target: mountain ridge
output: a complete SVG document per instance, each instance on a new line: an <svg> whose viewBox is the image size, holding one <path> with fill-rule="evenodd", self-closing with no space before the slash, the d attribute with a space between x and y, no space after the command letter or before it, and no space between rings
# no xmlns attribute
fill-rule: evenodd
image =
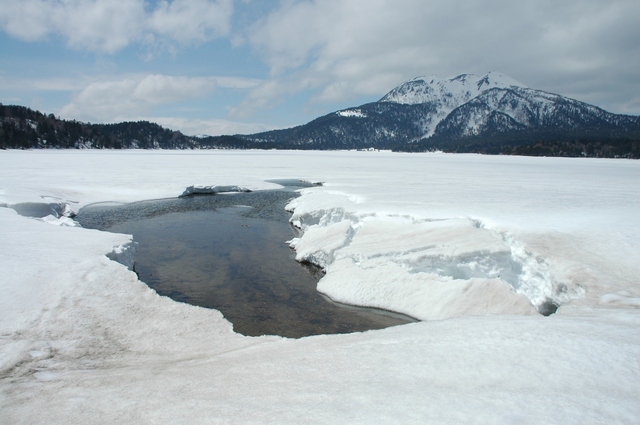
<svg viewBox="0 0 640 425"><path fill-rule="evenodd" d="M256 142L285 143L313 148L328 149L378 148L404 151L461 149L466 143L472 153L479 150L478 144L494 144L489 138L513 134L513 142L501 137L504 143L499 153L510 153L509 148L536 143L573 142L595 140L603 144L640 140L640 116L613 114L595 106L559 95L530 88L506 75L493 71L485 75L463 74L450 78L430 77L417 77L396 87L376 102L345 109L318 118L305 125L240 137ZM478 151L484 153L496 153L494 148Z"/></svg>
<svg viewBox="0 0 640 425"><path fill-rule="evenodd" d="M413 105L420 104L431 104L437 111L426 124L424 138L433 135L440 121L455 109L486 91L495 88L526 87L525 85L494 70L483 76L472 74L461 74L454 77L442 78L437 76L417 77L398 86L381 98L378 102L384 102Z"/></svg>
<svg viewBox="0 0 640 425"><path fill-rule="evenodd" d="M186 136L179 132L168 130L149 122L106 124L88 124L64 120L19 106L0 106L0 148L130 148L197 149L201 148L234 149L386 149L411 152L433 151L531 155L616 157L640 158L640 117L610 113L596 106L563 96L531 88L499 72L493 71L485 75L465 74L444 78L434 76L414 78L394 88L378 101L333 112L296 127L245 135L211 136Z"/></svg>

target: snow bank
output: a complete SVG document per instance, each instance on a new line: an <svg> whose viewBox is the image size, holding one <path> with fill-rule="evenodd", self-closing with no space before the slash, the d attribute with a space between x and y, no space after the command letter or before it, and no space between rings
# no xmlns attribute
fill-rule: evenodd
<svg viewBox="0 0 640 425"><path fill-rule="evenodd" d="M327 273L317 288L336 301L374 306L403 312L421 319L447 318L467 314L501 313L531 314L520 295L524 295L542 313L554 312L557 307L569 304L633 306L638 293L637 266L640 262L639 247L632 235L640 235L640 224L634 208L640 208L640 191L629 183L640 171L635 162L584 162L553 159L539 161L539 170L532 166L533 158L475 158L504 169L473 181L474 185L461 185L462 177L431 161L439 170L424 173L432 176L424 186L407 187L407 182L387 174L376 180L375 193L358 188L359 195L322 191L305 191L303 196L292 201L288 207L293 213L292 224L305 232L303 236L292 241L299 261L310 261L324 268ZM467 156L459 163L472 173L487 174L488 169L477 170ZM611 186L604 188L590 172L601 173ZM405 215L388 206L399 201L403 204ZM608 294L629 291L629 301ZM444 155L438 158L449 165L458 162ZM487 299L468 289L483 286L491 289L478 289ZM458 308L444 301L451 299L461 303ZM450 193L440 193L442 185ZM386 177L397 186L385 182ZM443 180L440 171L447 173Z"/></svg>
<svg viewBox="0 0 640 425"><path fill-rule="evenodd" d="M366 217L350 216L341 208L327 211L320 217L308 213L303 218L294 207L305 201L305 197L293 201L287 208L295 210L291 220L306 230L304 235L290 243L297 251L296 260L312 262L325 269L326 274L318 283L318 290L337 302L380 308L400 312L422 320L442 319L470 314L535 314L535 309L525 296L517 294L500 276L515 275L508 247L501 240L487 230L477 228L471 220L459 219L417 222L403 217ZM317 224L307 225L308 219Z"/></svg>
<svg viewBox="0 0 640 425"><path fill-rule="evenodd" d="M3 313L0 328L2 339L0 373L18 380L26 379L39 372L46 371L49 377L66 373L70 369L92 368L116 364L142 353L151 353L155 356L174 355L188 346L195 352L205 349L225 350L238 344L245 345L244 338L233 334L231 326L219 312L180 304L159 295L137 279L135 274L107 257L131 266L131 236L76 228L64 228L22 217L7 208L0 210L0 231L3 236L3 261L0 270L0 309ZM204 333L196 342L189 339L195 327Z"/></svg>

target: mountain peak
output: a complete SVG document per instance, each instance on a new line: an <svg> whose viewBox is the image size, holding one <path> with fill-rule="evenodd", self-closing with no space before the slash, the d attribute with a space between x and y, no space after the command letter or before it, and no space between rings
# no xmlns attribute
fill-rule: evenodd
<svg viewBox="0 0 640 425"><path fill-rule="evenodd" d="M434 134L437 124L456 108L487 91L494 88L505 89L514 87L527 88L523 84L496 71L492 71L482 76L471 74L461 74L453 77L443 78L435 75L426 77L417 77L395 88L382 98L379 102L386 103L393 103L407 105L417 105L421 104L430 105L436 112L428 116L423 122L424 136L428 137Z"/></svg>
<svg viewBox="0 0 640 425"><path fill-rule="evenodd" d="M477 96L486 90L493 88L526 87L525 85L499 72L492 71L482 76L471 74L461 74L456 76L444 78L434 75L423 77L417 77L395 88L384 96L380 101L404 104L436 103L438 107L444 107L451 110Z"/></svg>

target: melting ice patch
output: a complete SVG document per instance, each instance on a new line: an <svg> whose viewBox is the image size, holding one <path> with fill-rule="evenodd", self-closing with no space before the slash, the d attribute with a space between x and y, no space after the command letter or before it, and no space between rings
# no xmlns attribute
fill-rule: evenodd
<svg viewBox="0 0 640 425"><path fill-rule="evenodd" d="M74 221L75 213L69 204L65 202L60 201L58 202L28 202L18 203L10 205L6 204L0 206L7 207L12 209L22 216L32 218L51 224L59 226L77 227L78 223Z"/></svg>
<svg viewBox="0 0 640 425"><path fill-rule="evenodd" d="M131 242L120 245L114 247L112 251L106 255L110 259L126 266L129 270L133 270L135 261L135 256L138 243L132 240Z"/></svg>
<svg viewBox="0 0 640 425"><path fill-rule="evenodd" d="M549 260L529 250L522 242L518 241L511 235L505 233L503 237L505 242L510 248L512 258L521 265L521 272L517 275L517 279L509 283L519 292L525 294L542 314L550 314L555 312L559 306L568 302L572 299L584 296L584 289L580 286L570 285L555 276L552 272Z"/></svg>
<svg viewBox="0 0 640 425"><path fill-rule="evenodd" d="M346 204L328 208L324 205L308 205L303 196L288 207L293 211L291 222L305 233L290 242L298 261L307 261L324 268L326 274L318 285L318 290L337 301L398 311L420 319L442 318L470 314L500 313L505 314L531 314L533 307L540 313L546 315L554 313L558 306L584 294L581 289L562 282L554 276L547 260L530 251L512 236L485 228L480 222L466 218L439 220L416 220L406 217L391 217L351 213Z"/></svg>
<svg viewBox="0 0 640 425"><path fill-rule="evenodd" d="M65 217L73 218L75 214L69 205L64 202L25 202L9 205L7 205L19 214L26 217L37 218L43 218L49 216L56 218Z"/></svg>
<svg viewBox="0 0 640 425"><path fill-rule="evenodd" d="M485 252L475 252L456 257L434 256L430 257L428 256L422 257L420 263L408 266L411 272L434 273L443 276L448 276L454 279L459 279L484 278L493 279L500 278L515 287L522 271L522 265L514 260L509 252L499 252L495 253Z"/></svg>

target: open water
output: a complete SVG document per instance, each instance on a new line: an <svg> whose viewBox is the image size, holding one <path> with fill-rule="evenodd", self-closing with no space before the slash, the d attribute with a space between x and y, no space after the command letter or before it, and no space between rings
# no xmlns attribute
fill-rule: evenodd
<svg viewBox="0 0 640 425"><path fill-rule="evenodd" d="M295 262L295 255L286 242L295 236L283 206L296 194L290 189L286 190L196 196L140 202L124 205L94 205L82 209L76 218L83 227L133 235L138 245L135 268L139 278L160 294L181 302L219 310L233 325L236 332L253 336L269 334L296 338L319 334L345 333L383 328L414 321L408 317L380 310L347 306L332 302L316 291L316 284L322 273L320 269Z"/></svg>

